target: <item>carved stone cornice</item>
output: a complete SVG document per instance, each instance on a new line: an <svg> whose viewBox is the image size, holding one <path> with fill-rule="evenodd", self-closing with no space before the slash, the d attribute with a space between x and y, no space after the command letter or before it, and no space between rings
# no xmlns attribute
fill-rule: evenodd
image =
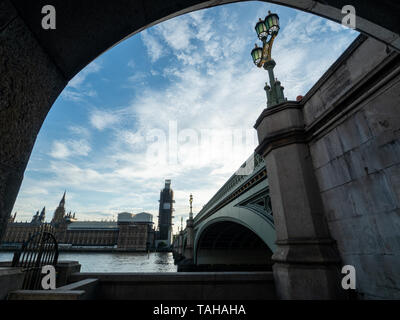
<svg viewBox="0 0 400 320"><path fill-rule="evenodd" d="M260 143L255 150L256 153L264 157L272 150L289 144L306 142L306 138L303 117L303 104L293 101L289 101L270 108L265 109L257 120L254 127L257 129Z"/></svg>
<svg viewBox="0 0 400 320"><path fill-rule="evenodd" d="M304 238L300 239L292 238L293 239L288 239L276 241L277 249L272 258L272 260L278 263L302 264L333 265L340 263L340 258L335 245L336 243L332 238Z"/></svg>
<svg viewBox="0 0 400 320"><path fill-rule="evenodd" d="M270 136L266 136L255 150L255 152L264 157L272 150L278 148L291 144L298 143L306 143L306 137L304 128L291 128Z"/></svg>
<svg viewBox="0 0 400 320"><path fill-rule="evenodd" d="M264 118L280 111L292 108L297 109L301 109L303 108L303 104L295 101L286 101L286 102L264 109L261 114L256 121L254 127L256 130L261 123Z"/></svg>

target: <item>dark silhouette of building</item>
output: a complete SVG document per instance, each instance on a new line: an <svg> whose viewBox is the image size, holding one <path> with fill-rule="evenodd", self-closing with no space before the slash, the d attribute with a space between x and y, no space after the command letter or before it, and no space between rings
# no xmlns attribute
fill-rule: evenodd
<svg viewBox="0 0 400 320"><path fill-rule="evenodd" d="M44 223L45 219L45 208L44 206L40 214L39 215L39 211L37 211L35 215L33 217L31 221L32 224L39 224L39 225L43 223Z"/></svg>
<svg viewBox="0 0 400 320"><path fill-rule="evenodd" d="M174 207L173 209L173 204L175 203L173 190L171 188L171 180L165 180L165 187L160 192L158 224L157 241L156 247L160 245L160 243L164 243L168 248L172 242L172 222Z"/></svg>

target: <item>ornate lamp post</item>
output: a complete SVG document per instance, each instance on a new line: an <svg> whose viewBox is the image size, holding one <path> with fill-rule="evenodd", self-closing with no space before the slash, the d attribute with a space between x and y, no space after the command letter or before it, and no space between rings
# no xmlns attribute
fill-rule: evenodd
<svg viewBox="0 0 400 320"><path fill-rule="evenodd" d="M191 193L190 195L190 200L189 198L190 206L189 219L193 219L193 214L192 209L193 197Z"/></svg>
<svg viewBox="0 0 400 320"><path fill-rule="evenodd" d="M281 84L274 76L273 69L276 65L275 61L271 57L271 51L274 40L278 34L280 28L279 25L279 19L278 15L269 11L264 21L260 19L259 20L255 27L258 37L263 42L263 48L259 47L255 43L255 48L250 52L254 63L258 68L262 67L269 72L270 86L267 82L264 88L267 95L267 108L286 101Z"/></svg>

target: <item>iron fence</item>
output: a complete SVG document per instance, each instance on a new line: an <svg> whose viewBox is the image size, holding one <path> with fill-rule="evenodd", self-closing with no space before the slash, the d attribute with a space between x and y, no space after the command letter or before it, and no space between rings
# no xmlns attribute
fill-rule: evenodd
<svg viewBox="0 0 400 320"><path fill-rule="evenodd" d="M54 233L54 228L49 224L44 224L40 226L39 231L34 234L29 236L28 240L24 242L20 250L14 253L12 264L13 267L20 267L25 274L24 282L22 289L27 290L37 290L41 289L41 282L42 274L41 276L42 267L46 265L51 265L56 266L58 259L58 245Z"/></svg>

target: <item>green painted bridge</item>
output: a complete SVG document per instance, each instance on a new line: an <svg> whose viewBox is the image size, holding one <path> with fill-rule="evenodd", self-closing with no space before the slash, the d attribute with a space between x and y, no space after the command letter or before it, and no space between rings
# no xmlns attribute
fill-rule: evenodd
<svg viewBox="0 0 400 320"><path fill-rule="evenodd" d="M231 177L217 192L195 217L192 221L188 220L187 227L174 239L174 250L177 258L190 260L196 265L269 265L272 254L275 250L275 240L276 236L271 205L266 167L263 159L258 154L253 154Z"/></svg>

